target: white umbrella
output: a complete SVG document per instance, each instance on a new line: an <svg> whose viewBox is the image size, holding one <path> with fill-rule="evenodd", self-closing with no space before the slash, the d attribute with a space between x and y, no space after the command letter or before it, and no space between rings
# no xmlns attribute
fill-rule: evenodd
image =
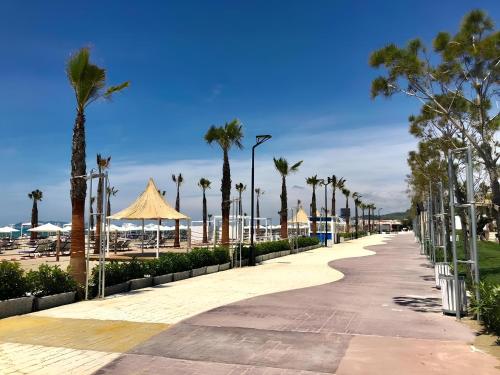
<svg viewBox="0 0 500 375"><path fill-rule="evenodd" d="M47 223L40 226L33 228L29 229L28 231L32 232L53 233L57 233L57 237L56 256L56 261L59 261L60 239L60 234L62 230L63 232L63 228L57 226L50 223Z"/></svg>
<svg viewBox="0 0 500 375"><path fill-rule="evenodd" d="M0 227L0 233L9 233L18 232L20 231L16 229L8 226L4 226L6 227Z"/></svg>

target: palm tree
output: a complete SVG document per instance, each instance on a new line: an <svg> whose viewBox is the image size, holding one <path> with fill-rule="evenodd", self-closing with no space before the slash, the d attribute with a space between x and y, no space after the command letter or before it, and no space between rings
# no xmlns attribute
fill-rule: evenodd
<svg viewBox="0 0 500 375"><path fill-rule="evenodd" d="M374 209L375 209L375 205L372 203L371 203L367 205L368 211L368 231L371 232L372 232L372 218L373 218L372 214Z"/></svg>
<svg viewBox="0 0 500 375"><path fill-rule="evenodd" d="M198 186L202 189L203 193L203 243L208 243L207 222L207 207L206 194L206 190L210 188L211 182L210 180L203 178L201 178L198 183Z"/></svg>
<svg viewBox="0 0 500 375"><path fill-rule="evenodd" d="M111 199L110 201L111 196L116 196L116 194L120 191L113 187L108 187L106 188L107 194L107 211L108 215L111 215Z"/></svg>
<svg viewBox="0 0 500 375"><path fill-rule="evenodd" d="M346 226L346 232L349 233L350 231L350 222L349 203L350 191L346 188L345 187L341 189L343 195L345 196L346 200L345 214Z"/></svg>
<svg viewBox="0 0 500 375"><path fill-rule="evenodd" d="M43 196L43 192L37 189L28 194L29 199L33 200L31 219L31 228L34 228L38 226L38 209L37 202L42 200ZM37 238L37 233L35 232L31 232L30 237L33 240Z"/></svg>
<svg viewBox="0 0 500 375"><path fill-rule="evenodd" d="M332 216L335 216L336 212L336 191L337 189L341 190L344 188L346 180L343 178L337 179L336 175L332 175L331 181L332 185Z"/></svg>
<svg viewBox="0 0 500 375"><path fill-rule="evenodd" d="M243 147L242 143L243 135L242 124L236 118L230 122L218 127L214 125L211 126L204 137L205 141L209 144L217 143L223 152L223 162L221 186L222 202L221 201L222 221L222 236L221 241L223 245L229 245L229 225L231 190L231 180L229 158L229 151L234 145L241 150Z"/></svg>
<svg viewBox="0 0 500 375"><path fill-rule="evenodd" d="M287 204L287 198L286 177L290 174L298 171L298 167L299 168L303 161L300 161L294 164L290 168L288 161L281 157L279 159L273 158L276 170L279 172L282 178L282 191L280 196L281 200L280 220L281 232L281 238L284 239L288 238L288 225L287 221L288 217L287 212L288 211Z"/></svg>
<svg viewBox="0 0 500 375"><path fill-rule="evenodd" d="M320 181L317 177L317 175L314 175L314 176L306 178L306 182L307 184L312 186L313 192L312 190L311 209L311 215L313 218L312 227L313 235L316 236L317 232L317 223L315 218L316 214L317 207L316 204L316 187L320 182Z"/></svg>
<svg viewBox="0 0 500 375"><path fill-rule="evenodd" d="M352 195L354 199L355 209L355 237L357 240L358 236L358 208L361 203L361 199L360 201L361 195L357 192L352 193Z"/></svg>
<svg viewBox="0 0 500 375"><path fill-rule="evenodd" d="M238 213L241 216L243 214L242 205L242 194L246 189L246 185L243 184L243 183L239 183L235 185L235 188L238 192L239 196Z"/></svg>
<svg viewBox="0 0 500 375"><path fill-rule="evenodd" d="M260 196L264 194L264 191L260 188L255 188L256 198L256 215L258 219L260 216ZM260 227L260 220L257 220L256 226L257 228L256 234L257 233L258 236L258 234Z"/></svg>
<svg viewBox="0 0 500 375"><path fill-rule="evenodd" d="M71 56L66 66L66 73L70 84L74 91L76 102L76 116L73 129L71 165L71 186L72 222L70 268L73 276L77 282L83 283L85 279L86 266L85 261L84 214L87 185L85 179L80 176L86 176L85 145L85 109L92 103L101 98L110 99L113 94L129 86L129 81L116 86L106 87L106 71L90 62L90 53L88 48L83 48Z"/></svg>
<svg viewBox="0 0 500 375"><path fill-rule="evenodd" d="M177 177L175 174L172 174L172 179L176 186L176 201L175 208L179 213L180 211L180 187L184 181L183 177L181 173L179 173ZM180 247L180 220L176 219L178 220L175 220L175 228L174 247Z"/></svg>
<svg viewBox="0 0 500 375"><path fill-rule="evenodd" d="M96 159L99 177L98 179L96 212L97 211L96 223L95 234L95 241L94 254L99 254L100 250L101 242L101 234L102 214L104 214L103 209L103 201L104 181L104 177L101 175L104 173L105 169L109 168L111 157L106 158L102 158L100 154L97 154Z"/></svg>
<svg viewBox="0 0 500 375"><path fill-rule="evenodd" d="M360 205L360 207L362 211L362 231L365 231L365 211L367 207L367 203L366 205L363 201Z"/></svg>

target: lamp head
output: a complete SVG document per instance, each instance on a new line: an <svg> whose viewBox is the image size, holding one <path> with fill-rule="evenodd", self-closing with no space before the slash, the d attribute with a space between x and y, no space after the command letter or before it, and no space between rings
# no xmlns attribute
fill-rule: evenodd
<svg viewBox="0 0 500 375"><path fill-rule="evenodd" d="M272 136L270 135L257 135L256 138L256 145L259 145L272 138Z"/></svg>

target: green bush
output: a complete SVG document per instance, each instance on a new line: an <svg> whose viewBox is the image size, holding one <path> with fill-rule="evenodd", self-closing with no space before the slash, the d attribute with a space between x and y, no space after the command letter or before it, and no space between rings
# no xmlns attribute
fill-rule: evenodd
<svg viewBox="0 0 500 375"><path fill-rule="evenodd" d="M217 264L215 257L213 252L205 248L196 248L188 253L188 257L190 262L193 269L212 265Z"/></svg>
<svg viewBox="0 0 500 375"><path fill-rule="evenodd" d="M26 295L27 289L27 285L23 270L17 262L11 262L3 259L0 263L0 300L5 300L9 299L22 297Z"/></svg>
<svg viewBox="0 0 500 375"><path fill-rule="evenodd" d="M160 258L167 258L171 264L171 268L169 273L181 272L186 271L192 269L191 263L188 254L184 253L165 253L160 255Z"/></svg>
<svg viewBox="0 0 500 375"><path fill-rule="evenodd" d="M77 284L68 272L60 269L58 265L50 266L46 264L41 264L37 271L33 270L29 271L26 276L26 280L30 293L36 297L40 297L67 292L76 291Z"/></svg>
<svg viewBox="0 0 500 375"><path fill-rule="evenodd" d="M477 316L478 313L487 330L499 336L500 336L500 285L497 285L486 282L480 282L479 285L480 299L479 303L475 298L475 294L472 292L471 303L472 312Z"/></svg>
<svg viewBox="0 0 500 375"><path fill-rule="evenodd" d="M148 275L148 270L147 263L142 261L140 261L135 258L134 257L131 261L122 263L122 267L124 267L124 271L123 271L127 276L129 280L138 278L142 278L146 276L147 273Z"/></svg>
<svg viewBox="0 0 500 375"><path fill-rule="evenodd" d="M215 264L222 264L229 263L230 261L230 257L228 249L225 247L218 247L213 250L213 253Z"/></svg>
<svg viewBox="0 0 500 375"><path fill-rule="evenodd" d="M319 244L320 242L319 238L315 237L298 237L297 239L298 247L301 248L305 247L312 246Z"/></svg>
<svg viewBox="0 0 500 375"><path fill-rule="evenodd" d="M112 261L106 263L105 268L105 286L116 285L125 282L129 280L124 263L125 262L121 262ZM91 277L94 287L97 287L98 281L98 270L100 269L96 265L92 270Z"/></svg>

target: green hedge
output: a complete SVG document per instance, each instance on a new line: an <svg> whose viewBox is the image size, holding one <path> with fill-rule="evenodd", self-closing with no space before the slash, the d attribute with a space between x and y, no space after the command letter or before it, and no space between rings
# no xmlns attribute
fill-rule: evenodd
<svg viewBox="0 0 500 375"><path fill-rule="evenodd" d="M68 272L61 270L58 265L52 266L45 264L41 264L37 270L32 270L27 273L26 277L28 288L32 295L39 297L47 296L60 293L76 291L78 285Z"/></svg>
<svg viewBox="0 0 500 375"><path fill-rule="evenodd" d="M315 237L300 237L297 239L298 245L298 247L301 248L305 247L314 246L320 243L320 242L319 238Z"/></svg>
<svg viewBox="0 0 500 375"><path fill-rule="evenodd" d="M188 271L192 269L219 264L229 263L229 251L225 248L221 247L214 250L213 251L205 248L196 248L188 253L162 253L158 259L154 259L141 261L135 258L128 262L111 261L106 263L105 270L105 285L108 286L125 282L136 278L140 278L148 276L156 276L179 272ZM92 271L92 279L95 290L98 280L98 267L96 266Z"/></svg>
<svg viewBox="0 0 500 375"><path fill-rule="evenodd" d="M59 266L50 266L46 264L41 264L37 270L32 270L25 274L18 262L12 262L4 260L0 262L0 300L3 300L22 297L30 294L39 297L77 290L77 284L68 272L60 269Z"/></svg>
<svg viewBox="0 0 500 375"><path fill-rule="evenodd" d="M0 300L4 300L21 297L25 296L26 292L28 291L27 284L24 273L24 271L17 262L11 262L3 259L0 263Z"/></svg>
<svg viewBox="0 0 500 375"><path fill-rule="evenodd" d="M471 306L472 310L475 315L479 314L484 325L488 331L497 335L500 336L500 285L496 285L488 282L479 282L479 289L481 301L478 302L475 298L475 294L471 293Z"/></svg>

